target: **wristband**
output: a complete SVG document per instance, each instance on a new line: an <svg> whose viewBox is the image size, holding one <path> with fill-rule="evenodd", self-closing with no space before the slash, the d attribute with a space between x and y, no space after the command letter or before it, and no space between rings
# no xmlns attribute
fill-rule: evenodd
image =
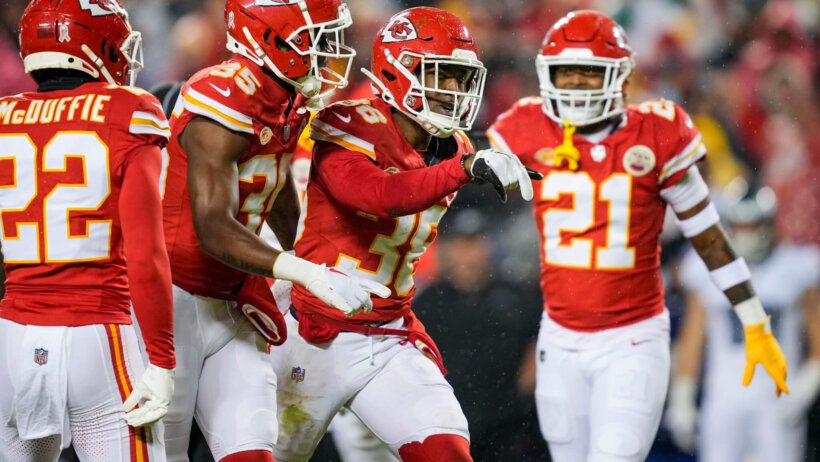
<svg viewBox="0 0 820 462"><path fill-rule="evenodd" d="M719 216L716 208L713 203L709 203L707 206L693 216L683 220L679 220L679 226L684 237L689 238L696 236L712 226L719 223Z"/></svg>
<svg viewBox="0 0 820 462"><path fill-rule="evenodd" d="M751 279L751 274L745 261L742 257L709 272L710 277L714 283L721 291L725 291L741 283Z"/></svg>
<svg viewBox="0 0 820 462"><path fill-rule="evenodd" d="M472 179L473 177L471 173L467 169L465 164L468 157L469 156L473 154L468 153L463 155L462 155L460 163L463 170L468 177Z"/></svg>
<svg viewBox="0 0 820 462"><path fill-rule="evenodd" d="M758 297L755 296L734 306L734 310L744 327L764 323L766 323L765 330L769 334L771 330L766 313Z"/></svg>

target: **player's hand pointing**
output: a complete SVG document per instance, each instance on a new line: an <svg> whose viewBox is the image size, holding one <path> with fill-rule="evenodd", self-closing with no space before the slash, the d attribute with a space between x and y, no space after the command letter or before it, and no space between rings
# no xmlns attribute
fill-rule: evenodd
<svg viewBox="0 0 820 462"><path fill-rule="evenodd" d="M517 156L492 149L485 149L473 154L466 154L463 165L468 175L477 180L487 182L492 185L503 202L507 200L507 189L513 189L520 186L522 198L528 201L532 200L534 194L531 179L539 180L543 178L542 174L523 165Z"/></svg>
<svg viewBox="0 0 820 462"><path fill-rule="evenodd" d="M161 419L166 415L171 398L173 394L175 369L164 369L150 363L123 404L122 409L126 413L124 417L127 424L135 427L149 425ZM135 408L139 403L139 407Z"/></svg>

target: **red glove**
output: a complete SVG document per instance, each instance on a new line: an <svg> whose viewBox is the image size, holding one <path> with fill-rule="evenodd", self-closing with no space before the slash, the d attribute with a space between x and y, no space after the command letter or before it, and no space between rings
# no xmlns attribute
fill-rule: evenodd
<svg viewBox="0 0 820 462"><path fill-rule="evenodd" d="M283 344L287 338L287 327L282 314L277 305L267 281L264 277L253 275L248 275L239 292L237 305L253 325L259 331L269 344L276 346Z"/></svg>

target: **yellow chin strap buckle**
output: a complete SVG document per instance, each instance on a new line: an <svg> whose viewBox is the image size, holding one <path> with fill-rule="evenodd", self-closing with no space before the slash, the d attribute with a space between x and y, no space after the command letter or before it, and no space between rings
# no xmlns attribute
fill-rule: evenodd
<svg viewBox="0 0 820 462"><path fill-rule="evenodd" d="M554 157L553 161L555 166L559 168L562 166L563 161L566 161L568 169L575 171L579 169L580 151L572 144L572 137L576 129L576 127L568 120L563 121L564 135L564 139L562 144L554 149Z"/></svg>

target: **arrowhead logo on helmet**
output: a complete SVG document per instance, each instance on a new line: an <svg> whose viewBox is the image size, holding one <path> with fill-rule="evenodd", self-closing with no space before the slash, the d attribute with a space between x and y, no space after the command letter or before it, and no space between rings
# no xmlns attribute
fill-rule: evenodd
<svg viewBox="0 0 820 462"><path fill-rule="evenodd" d="M82 10L85 10L90 12L92 16L102 16L114 14L118 11L109 0L79 0L80 6Z"/></svg>
<svg viewBox="0 0 820 462"><path fill-rule="evenodd" d="M384 30L382 34L382 43L393 43L413 40L419 38L415 27L407 17L403 16L399 16L394 19Z"/></svg>

